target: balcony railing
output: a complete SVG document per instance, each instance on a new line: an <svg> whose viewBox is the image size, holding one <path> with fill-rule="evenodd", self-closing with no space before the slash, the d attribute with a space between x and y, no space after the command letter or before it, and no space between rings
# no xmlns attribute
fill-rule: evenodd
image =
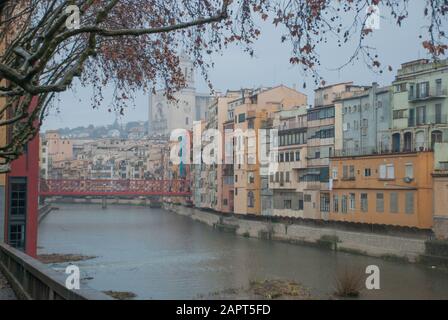
<svg viewBox="0 0 448 320"><path fill-rule="evenodd" d="M331 153L331 157L337 157L352 156L365 155L374 154L378 153L376 149L377 148L369 147L366 147L362 148L348 148L337 150L333 150Z"/></svg>
<svg viewBox="0 0 448 320"><path fill-rule="evenodd" d="M437 115L433 114L425 117L425 119L418 119L415 117L408 118L408 126L411 127L432 124L447 124L448 122L448 115Z"/></svg>
<svg viewBox="0 0 448 320"><path fill-rule="evenodd" d="M431 99L436 98L440 98L447 97L447 90L445 89L429 88L431 89L427 92L422 92L416 93L415 91L413 92L409 92L409 96L408 97L409 101L418 101Z"/></svg>
<svg viewBox="0 0 448 320"><path fill-rule="evenodd" d="M372 148L345 149L337 150L332 151L330 157L342 157L359 156L376 155L405 153L416 152L420 152L433 151L433 148L423 147L411 147L401 146L399 150L395 150L387 148L382 149Z"/></svg>
<svg viewBox="0 0 448 320"><path fill-rule="evenodd" d="M278 129L280 131L295 129L302 129L300 128L306 129L307 127L307 122L305 121L303 122L288 122L286 125L282 124L277 126L276 129Z"/></svg>

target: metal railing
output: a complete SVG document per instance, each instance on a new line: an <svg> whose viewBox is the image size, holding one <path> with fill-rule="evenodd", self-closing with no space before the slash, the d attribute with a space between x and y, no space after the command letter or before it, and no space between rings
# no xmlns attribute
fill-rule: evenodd
<svg viewBox="0 0 448 320"><path fill-rule="evenodd" d="M409 92L409 93L408 97L409 101L416 101L425 100L433 98L437 98L446 97L447 95L447 90L444 88L438 89L433 87L429 87L431 88L426 92L420 92L418 93L414 91L415 92Z"/></svg>
<svg viewBox="0 0 448 320"><path fill-rule="evenodd" d="M78 290L70 290L65 285L65 274L57 272L51 269L35 259L5 244L0 243L0 269L7 279L9 283L19 299L34 300L111 300L112 298L101 292L85 286Z"/></svg>
<svg viewBox="0 0 448 320"><path fill-rule="evenodd" d="M386 148L382 149L372 148L362 148L333 150L330 155L330 157L344 157L356 156L379 155L396 154L403 153L422 152L433 151L433 148L421 147L412 147L400 146L400 149L390 149Z"/></svg>

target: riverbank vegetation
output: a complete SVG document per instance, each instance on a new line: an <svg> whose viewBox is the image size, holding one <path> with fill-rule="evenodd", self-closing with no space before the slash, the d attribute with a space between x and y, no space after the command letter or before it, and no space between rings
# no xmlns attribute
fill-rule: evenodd
<svg viewBox="0 0 448 320"><path fill-rule="evenodd" d="M88 260L96 258L96 256L90 256L78 254L58 254L52 253L54 254L44 254L38 255L37 259L43 263L46 264L61 263L72 262Z"/></svg>
<svg viewBox="0 0 448 320"><path fill-rule="evenodd" d="M335 288L334 292L335 296L343 298L355 298L359 296L363 288L363 274L360 270L352 268L347 268L338 273L335 280Z"/></svg>
<svg viewBox="0 0 448 320"><path fill-rule="evenodd" d="M137 295L135 293L126 291L117 291L110 290L102 292L110 296L115 299L120 300L129 300L135 298Z"/></svg>
<svg viewBox="0 0 448 320"><path fill-rule="evenodd" d="M296 282L292 281L275 279L276 280L250 280L248 287L234 288L228 289L212 293L207 296L200 295L196 298L201 299L264 299L268 300L275 299L283 299L287 300L291 299L300 300L305 300L312 299L311 294L307 288Z"/></svg>

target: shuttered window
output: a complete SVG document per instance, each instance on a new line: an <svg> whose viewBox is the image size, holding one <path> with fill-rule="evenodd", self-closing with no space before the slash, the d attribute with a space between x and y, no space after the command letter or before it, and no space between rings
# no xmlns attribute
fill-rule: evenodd
<svg viewBox="0 0 448 320"><path fill-rule="evenodd" d="M398 213L398 193L396 192L391 192L390 195L390 212L393 213Z"/></svg>
<svg viewBox="0 0 448 320"><path fill-rule="evenodd" d="M413 214L414 212L414 192L407 192L406 195L405 206L405 210L406 214Z"/></svg>
<svg viewBox="0 0 448 320"><path fill-rule="evenodd" d="M382 193L377 193L376 196L376 210L379 214L380 213L384 212L384 194Z"/></svg>
<svg viewBox="0 0 448 320"><path fill-rule="evenodd" d="M361 193L361 197L360 195L361 201L361 211L363 212L367 212L368 210L368 194L366 193Z"/></svg>

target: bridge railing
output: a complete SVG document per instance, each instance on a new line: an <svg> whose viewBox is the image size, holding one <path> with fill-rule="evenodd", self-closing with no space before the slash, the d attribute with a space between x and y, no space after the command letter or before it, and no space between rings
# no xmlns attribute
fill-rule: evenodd
<svg viewBox="0 0 448 320"><path fill-rule="evenodd" d="M85 179L81 180L71 179L50 179L46 180L42 179L40 183L40 193L43 194L86 194L110 194L151 195L149 194L170 195L182 194L186 195L190 193L190 182L187 180L122 180L100 179Z"/></svg>
<svg viewBox="0 0 448 320"><path fill-rule="evenodd" d="M0 269L17 295L19 299L36 300L111 300L112 298L101 292L87 287L82 288L78 290L71 290L65 287L65 274L60 273L55 271L33 258L5 244L0 243Z"/></svg>

